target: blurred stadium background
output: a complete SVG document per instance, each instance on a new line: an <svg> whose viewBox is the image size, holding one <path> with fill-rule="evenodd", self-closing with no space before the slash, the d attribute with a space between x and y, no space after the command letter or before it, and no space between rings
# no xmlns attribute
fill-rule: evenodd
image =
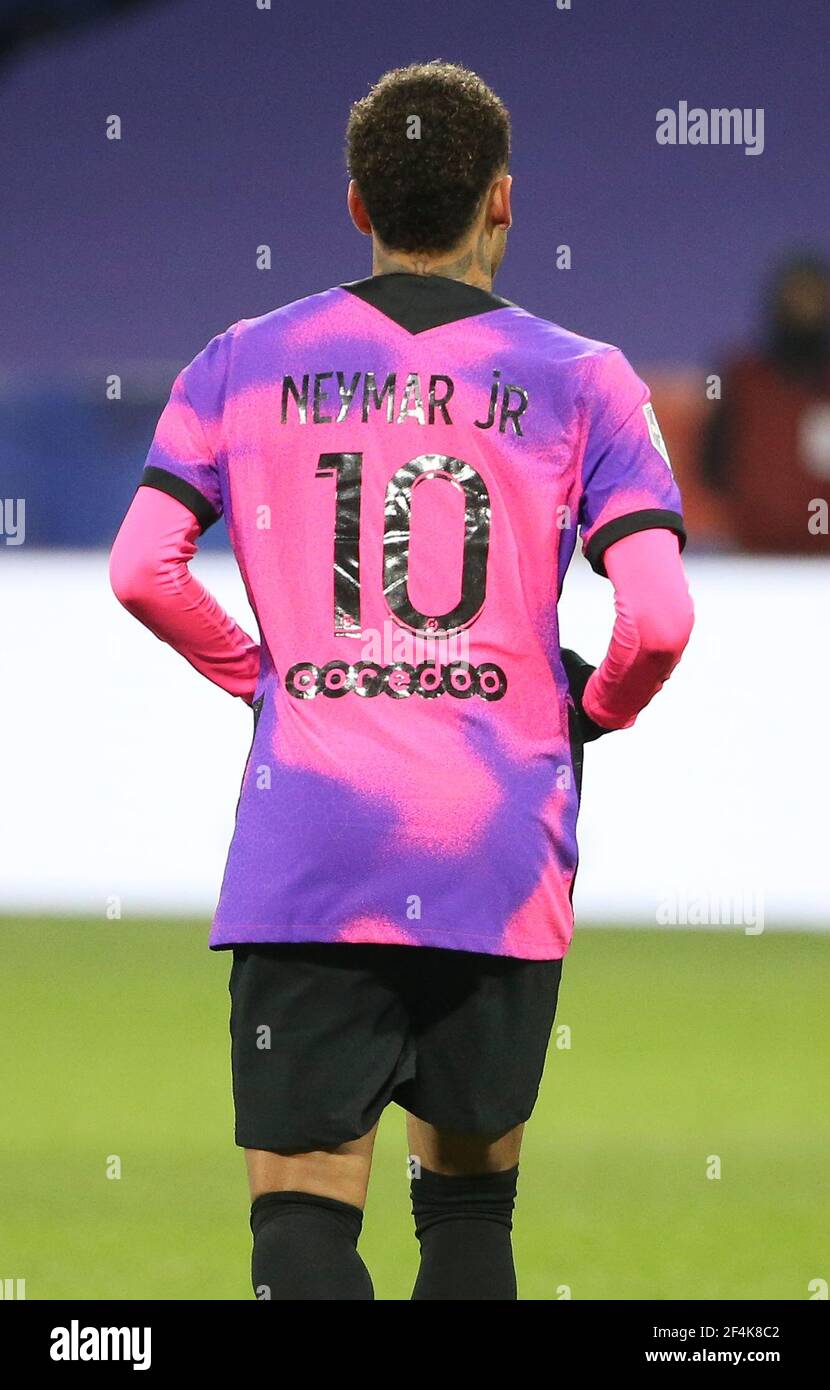
<svg viewBox="0 0 830 1390"><path fill-rule="evenodd" d="M830 497L830 382L819 341L776 357L769 347L769 277L781 259L810 252L813 307L822 305L821 258L830 255L826 85L819 63L830 32L825 0L665 4L536 0L517 8L425 0L409 18L370 5L259 8L255 0L0 3L1 254L0 259L0 595L3 622L0 1003L6 1041L0 1066L0 1278L25 1278L28 1298L247 1298L246 1204L240 1157L231 1144L225 957L204 949L250 732L249 717L125 616L106 586L106 558L175 372L228 323L369 271L367 250L345 218L342 134L348 107L386 67L440 55L478 69L513 113L516 221L497 291L542 315L622 347L649 384L687 504L688 568L699 619L690 649L668 688L630 733L587 750L575 943L565 971L559 1021L573 1031L555 1046L526 1148L517 1241L523 1298L810 1298L830 1276L827 1215L830 746L820 720L830 694L827 624L830 566L827 531L794 533L787 500ZM364 1242L380 1298L407 1298L416 1252L407 1217L404 1127L392 1111L382 1127ZM683 100L703 108L764 108L765 149L658 146L654 114ZM610 589L577 558L564 588L562 637L592 659L601 658L613 618ZM220 527L210 531L196 569L238 617L248 612ZM753 422L732 410L726 445L717 423L747 377L755 382ZM765 512L765 533L748 544L741 518ZM729 488L729 451L741 458L741 491ZM713 374L725 381L722 412L710 393ZM706 1180L710 1155L721 1157L722 1178ZM122 1160L120 1181L105 1176L110 1155ZM271 247L271 270L256 268L260 246ZM121 119L121 140L105 138L111 115Z"/></svg>

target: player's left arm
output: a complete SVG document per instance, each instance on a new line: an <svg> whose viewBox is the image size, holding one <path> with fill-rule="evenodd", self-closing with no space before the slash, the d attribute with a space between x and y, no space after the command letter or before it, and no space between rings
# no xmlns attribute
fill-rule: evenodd
<svg viewBox="0 0 830 1390"><path fill-rule="evenodd" d="M111 583L117 597L132 614L188 660L197 670L229 693L252 703L259 675L260 647L226 612L189 570L200 534L223 514L223 489L219 463L228 362L236 328L232 328L212 341L175 380L169 401L160 418L139 487L114 543L110 564Z"/></svg>
<svg viewBox="0 0 830 1390"><path fill-rule="evenodd" d="M139 487L118 533L110 556L110 581L117 598L131 614L188 660L195 669L233 696L252 703L259 673L260 651L258 644L248 635L189 570L189 563L196 552L201 523L188 507L167 493L147 485Z"/></svg>

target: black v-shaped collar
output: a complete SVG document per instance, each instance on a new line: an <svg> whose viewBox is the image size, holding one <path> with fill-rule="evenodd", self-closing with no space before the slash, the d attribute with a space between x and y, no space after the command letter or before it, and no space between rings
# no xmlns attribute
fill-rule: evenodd
<svg viewBox="0 0 830 1390"><path fill-rule="evenodd" d="M506 307L515 307L511 302L482 289L447 277L400 272L394 272L371 277L339 286L372 306L410 333L417 334L460 320Z"/></svg>

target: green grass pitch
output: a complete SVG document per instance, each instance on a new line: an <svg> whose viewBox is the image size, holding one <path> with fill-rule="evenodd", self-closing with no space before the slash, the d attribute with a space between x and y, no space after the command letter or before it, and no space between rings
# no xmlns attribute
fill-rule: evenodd
<svg viewBox="0 0 830 1390"><path fill-rule="evenodd" d="M526 1134L515 1235L520 1297L533 1300L578 1299L807 1299L811 1280L830 1279L827 1011L830 941L817 935L579 929L563 975L557 1026L571 1029L570 1049L552 1045L538 1106ZM249 1299L247 1202L242 1155L233 1145L227 1033L228 955L207 952L205 923L68 921L0 922L0 1107L0 1278L25 1278L28 1299ZM382 1300L408 1299L417 1261L409 1211L403 1115L392 1106L382 1120L361 1248ZM121 1159L121 1178L106 1177L112 1155ZM706 1178L713 1154L721 1161L720 1179Z"/></svg>

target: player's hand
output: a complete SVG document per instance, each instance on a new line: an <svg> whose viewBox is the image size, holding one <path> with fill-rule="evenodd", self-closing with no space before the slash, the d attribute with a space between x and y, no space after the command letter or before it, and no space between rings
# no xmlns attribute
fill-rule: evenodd
<svg viewBox="0 0 830 1390"><path fill-rule="evenodd" d="M576 711L579 729L583 742L592 741L611 731L599 725L586 714L583 707L583 694L588 681L596 668L582 658L574 650L562 648L561 653L563 663L568 680L570 692Z"/></svg>

